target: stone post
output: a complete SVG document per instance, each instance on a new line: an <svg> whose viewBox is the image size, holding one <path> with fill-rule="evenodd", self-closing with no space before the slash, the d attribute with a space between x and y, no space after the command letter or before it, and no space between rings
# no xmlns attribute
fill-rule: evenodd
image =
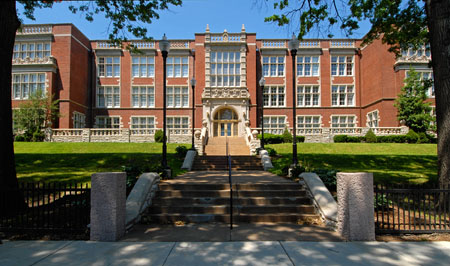
<svg viewBox="0 0 450 266"><path fill-rule="evenodd" d="M321 142L324 143L332 143L334 142L333 137L332 135L331 137L331 133L330 128L322 128L322 138Z"/></svg>
<svg viewBox="0 0 450 266"><path fill-rule="evenodd" d="M122 128L121 131L120 142L130 142L130 129L128 128Z"/></svg>
<svg viewBox="0 0 450 266"><path fill-rule="evenodd" d="M90 128L83 128L82 131L82 142L90 142Z"/></svg>
<svg viewBox="0 0 450 266"><path fill-rule="evenodd" d="M374 208L373 177L373 173L364 173L337 173L337 186L338 208L338 232L345 238L350 241L370 241L375 240Z"/></svg>
<svg viewBox="0 0 450 266"><path fill-rule="evenodd" d="M126 173L122 172L106 172L102 173L96 173L91 176L91 201L90 240L95 241L116 241L122 237L125 233L126 211Z"/></svg>

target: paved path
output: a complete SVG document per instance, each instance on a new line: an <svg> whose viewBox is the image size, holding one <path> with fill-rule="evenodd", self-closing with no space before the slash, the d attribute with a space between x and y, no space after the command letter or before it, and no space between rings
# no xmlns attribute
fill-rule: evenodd
<svg viewBox="0 0 450 266"><path fill-rule="evenodd" d="M178 266L183 265L365 265L450 265L450 242L289 242L277 241L255 242L101 242L79 241L6 241L0 247L0 265L4 266L17 265L23 266L28 265L94 265L98 266L109 265L162 265L167 266L174 265Z"/></svg>

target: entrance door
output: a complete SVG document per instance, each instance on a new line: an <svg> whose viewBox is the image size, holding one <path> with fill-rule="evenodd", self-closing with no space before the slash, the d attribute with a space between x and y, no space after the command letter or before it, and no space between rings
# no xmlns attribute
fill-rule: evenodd
<svg viewBox="0 0 450 266"><path fill-rule="evenodd" d="M220 123L220 136L232 136L232 123Z"/></svg>
<svg viewBox="0 0 450 266"><path fill-rule="evenodd" d="M231 109L225 108L227 109L222 109L217 112L214 117L213 124L214 122L213 133L214 137L224 137L228 136L229 137L238 136L238 121L236 113Z"/></svg>

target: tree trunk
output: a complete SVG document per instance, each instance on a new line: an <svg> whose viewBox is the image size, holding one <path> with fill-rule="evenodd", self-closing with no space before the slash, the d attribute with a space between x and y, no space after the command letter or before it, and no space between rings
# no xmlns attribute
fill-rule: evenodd
<svg viewBox="0 0 450 266"><path fill-rule="evenodd" d="M426 6L432 58L432 64L434 75L435 96L436 106L436 115L438 139L438 169L439 183L441 187L448 187L450 178L450 1L446 0L426 0Z"/></svg>

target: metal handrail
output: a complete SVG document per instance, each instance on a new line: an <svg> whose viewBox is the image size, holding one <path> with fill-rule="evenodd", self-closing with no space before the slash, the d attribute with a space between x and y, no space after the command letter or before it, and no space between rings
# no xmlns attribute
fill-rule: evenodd
<svg viewBox="0 0 450 266"><path fill-rule="evenodd" d="M231 155L229 154L229 150L228 135L226 131L226 154L228 165L229 182L230 190L230 230L234 229L233 228L233 191L232 184L231 165Z"/></svg>

